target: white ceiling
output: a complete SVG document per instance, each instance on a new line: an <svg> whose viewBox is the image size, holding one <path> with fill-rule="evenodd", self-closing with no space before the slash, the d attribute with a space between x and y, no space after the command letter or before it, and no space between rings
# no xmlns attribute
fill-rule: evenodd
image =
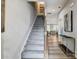
<svg viewBox="0 0 79 59"><path fill-rule="evenodd" d="M67 1L68 0L44 0L45 2L45 9L46 13L49 13L56 14L63 8ZM61 8L58 8L59 7Z"/></svg>
<svg viewBox="0 0 79 59"><path fill-rule="evenodd" d="M64 6L68 0L30 0L33 1L41 1L45 2L45 12L48 13L57 14ZM60 6L62 8L57 8Z"/></svg>

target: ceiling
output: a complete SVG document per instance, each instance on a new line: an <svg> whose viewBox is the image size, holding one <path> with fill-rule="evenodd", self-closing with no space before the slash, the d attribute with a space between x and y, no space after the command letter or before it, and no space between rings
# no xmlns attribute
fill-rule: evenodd
<svg viewBox="0 0 79 59"><path fill-rule="evenodd" d="M63 8L67 1L68 0L44 0L45 2L45 10L47 14L54 14L52 15L57 14L58 14L62 8Z"/></svg>
<svg viewBox="0 0 79 59"><path fill-rule="evenodd" d="M68 0L28 0L31 1L38 1L45 2L45 11L46 15L49 14L55 15L59 13L60 11L64 6Z"/></svg>

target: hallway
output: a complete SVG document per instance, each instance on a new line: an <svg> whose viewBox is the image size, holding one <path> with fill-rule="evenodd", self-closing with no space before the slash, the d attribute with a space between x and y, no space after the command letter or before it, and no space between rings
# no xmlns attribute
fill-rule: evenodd
<svg viewBox="0 0 79 59"><path fill-rule="evenodd" d="M69 56L65 54L67 52L65 52L61 49L59 45L60 44L59 41L59 37L58 39L59 35L57 33L53 32L49 34L47 34L49 35L45 37L47 37L47 41L46 45L49 47L46 48L48 51L47 55L48 54L47 56L43 56L46 54L43 52L47 51L45 49L45 44L44 31L45 31L44 28L44 17L42 16L37 16L36 20L34 24L31 32L28 39L26 45L25 43L24 49L21 55L21 58L24 59L46 59L44 58L48 56L48 59L75 59L75 57L71 55L72 56ZM70 54L69 52L68 54Z"/></svg>
<svg viewBox="0 0 79 59"><path fill-rule="evenodd" d="M69 57L63 52L59 46L59 44L58 40L57 35L50 35L48 38L48 59L76 59L74 57L70 57L69 55Z"/></svg>
<svg viewBox="0 0 79 59"><path fill-rule="evenodd" d="M77 0L7 0L5 3L5 0L1 0L1 18L1 38L2 46L1 45L2 52L1 50L2 59L77 59Z"/></svg>

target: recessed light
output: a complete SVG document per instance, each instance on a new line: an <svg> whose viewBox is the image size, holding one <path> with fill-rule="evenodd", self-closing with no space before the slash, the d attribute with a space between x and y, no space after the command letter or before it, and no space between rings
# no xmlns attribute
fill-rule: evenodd
<svg viewBox="0 0 79 59"><path fill-rule="evenodd" d="M39 2L40 4L44 4L44 2Z"/></svg>
<svg viewBox="0 0 79 59"><path fill-rule="evenodd" d="M54 11L55 11L55 9L51 10Z"/></svg>

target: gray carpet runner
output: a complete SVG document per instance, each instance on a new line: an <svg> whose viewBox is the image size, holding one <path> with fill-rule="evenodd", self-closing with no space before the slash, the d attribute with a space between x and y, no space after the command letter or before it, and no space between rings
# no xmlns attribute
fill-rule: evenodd
<svg viewBox="0 0 79 59"><path fill-rule="evenodd" d="M33 27L29 37L27 43L24 48L24 51L22 53L22 57L21 55L22 59L44 59L44 21L43 17L39 16L38 16Z"/></svg>

